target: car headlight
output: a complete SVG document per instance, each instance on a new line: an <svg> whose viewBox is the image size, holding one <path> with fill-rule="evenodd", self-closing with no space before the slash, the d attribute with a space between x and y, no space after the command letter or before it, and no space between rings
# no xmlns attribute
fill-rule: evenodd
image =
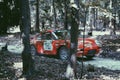
<svg viewBox="0 0 120 80"><path fill-rule="evenodd" d="M95 40L95 42L100 48L102 46L101 42L99 40Z"/></svg>

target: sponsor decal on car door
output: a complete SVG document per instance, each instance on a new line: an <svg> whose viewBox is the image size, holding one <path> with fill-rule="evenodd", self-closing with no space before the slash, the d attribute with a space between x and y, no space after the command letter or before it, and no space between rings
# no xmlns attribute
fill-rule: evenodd
<svg viewBox="0 0 120 80"><path fill-rule="evenodd" d="M52 41L53 40L46 40L45 39L44 44L43 46L44 50L48 51L52 51L53 50Z"/></svg>

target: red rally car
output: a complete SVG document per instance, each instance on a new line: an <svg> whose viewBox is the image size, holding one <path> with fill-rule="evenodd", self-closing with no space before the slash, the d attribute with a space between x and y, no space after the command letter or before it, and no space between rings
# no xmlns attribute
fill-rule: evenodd
<svg viewBox="0 0 120 80"><path fill-rule="evenodd" d="M31 43L31 53L34 54L38 54L51 55L55 55L59 56L59 58L63 60L67 59L69 53L70 47L70 33L68 31L64 30L58 30L54 31L52 30L48 30L43 32L42 32L39 34L38 34L30 39ZM99 54L100 50L100 46L101 47L99 42L96 40L89 38L85 38L84 44L83 42L83 38L78 38L78 47L76 55L77 57L81 57L82 55L88 57L86 58L91 58ZM84 45L84 49L83 47Z"/></svg>

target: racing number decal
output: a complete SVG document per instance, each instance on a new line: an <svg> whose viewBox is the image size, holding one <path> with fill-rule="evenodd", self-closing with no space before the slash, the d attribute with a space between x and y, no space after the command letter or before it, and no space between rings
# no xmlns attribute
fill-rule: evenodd
<svg viewBox="0 0 120 80"><path fill-rule="evenodd" d="M53 49L52 44L52 40L46 40L44 43L44 50L52 50Z"/></svg>

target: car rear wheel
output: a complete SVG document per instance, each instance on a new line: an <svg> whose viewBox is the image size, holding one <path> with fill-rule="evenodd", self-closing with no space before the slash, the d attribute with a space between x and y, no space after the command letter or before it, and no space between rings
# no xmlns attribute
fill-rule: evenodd
<svg viewBox="0 0 120 80"><path fill-rule="evenodd" d="M61 47L59 50L59 58L62 60L67 60L68 58L68 49L65 47Z"/></svg>

